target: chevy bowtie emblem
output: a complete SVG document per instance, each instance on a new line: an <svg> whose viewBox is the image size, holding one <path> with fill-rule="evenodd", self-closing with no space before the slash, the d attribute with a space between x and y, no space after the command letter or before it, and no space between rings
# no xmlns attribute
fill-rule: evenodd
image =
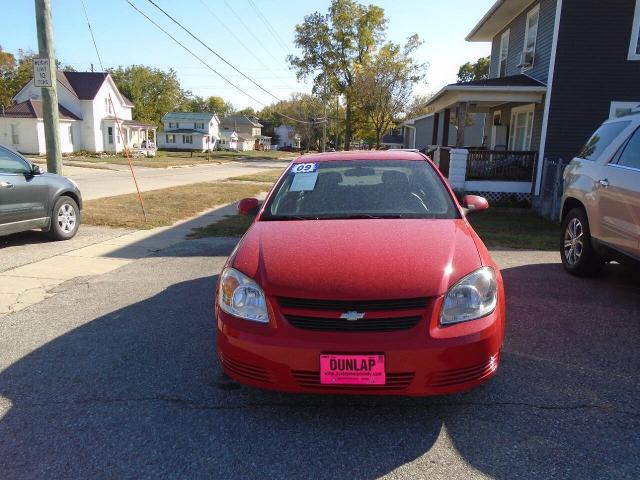
<svg viewBox="0 0 640 480"><path fill-rule="evenodd" d="M354 311L349 311L344 313L339 317L348 321L355 321L364 318L365 314L365 313L358 312Z"/></svg>

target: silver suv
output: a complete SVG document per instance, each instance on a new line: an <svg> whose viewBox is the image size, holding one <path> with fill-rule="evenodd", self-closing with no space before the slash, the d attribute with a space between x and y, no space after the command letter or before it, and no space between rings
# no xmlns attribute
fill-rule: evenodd
<svg viewBox="0 0 640 480"><path fill-rule="evenodd" d="M82 198L78 186L71 180L65 177L49 173L44 173L39 166L35 165L18 153L0 145L0 236L33 229L43 229L54 240L66 240L71 238L77 233L81 218Z"/></svg>
<svg viewBox="0 0 640 480"><path fill-rule="evenodd" d="M564 173L564 190L561 213L562 231L561 252L562 262L567 271L575 275L584 276L597 274L605 262L612 260L640 260L640 110L635 109L626 116L604 122L588 141L577 157L570 162Z"/></svg>

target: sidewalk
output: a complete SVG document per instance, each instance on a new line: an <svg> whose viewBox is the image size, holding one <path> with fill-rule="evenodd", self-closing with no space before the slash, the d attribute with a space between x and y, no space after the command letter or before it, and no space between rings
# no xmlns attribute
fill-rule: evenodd
<svg viewBox="0 0 640 480"><path fill-rule="evenodd" d="M156 253L177 243L184 241L193 228L205 226L235 213L235 204L219 206L200 215L177 223L171 226L131 232L122 231L120 235L77 248L39 260L0 272L0 318L10 313L18 311L63 291L61 284L71 281L76 282L85 277L101 275L126 265L136 260Z"/></svg>

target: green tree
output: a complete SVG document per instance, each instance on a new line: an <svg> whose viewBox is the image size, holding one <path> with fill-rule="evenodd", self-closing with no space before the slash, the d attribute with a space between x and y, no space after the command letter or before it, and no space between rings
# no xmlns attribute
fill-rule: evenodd
<svg viewBox="0 0 640 480"><path fill-rule="evenodd" d="M325 92L325 82L330 93L344 95L346 112L345 127L345 149L349 149L353 128L352 121L354 96L353 89L355 74L358 66L368 63L370 54L384 41L386 22L383 9L375 5L364 6L353 0L333 0L326 16L318 12L305 16L303 23L295 27L295 44L302 52L301 56L289 56L288 60L294 69L299 79L313 78L314 93Z"/></svg>
<svg viewBox="0 0 640 480"><path fill-rule="evenodd" d="M413 96L412 100L410 102L407 106L405 112L405 118L409 119L417 117L431 113L432 109L431 107L427 106L429 100L434 96L430 94L418 94Z"/></svg>
<svg viewBox="0 0 640 480"><path fill-rule="evenodd" d="M478 59L475 63L468 62L460 66L457 76L459 83L478 80L483 80L489 78L490 57L483 57Z"/></svg>
<svg viewBox="0 0 640 480"><path fill-rule="evenodd" d="M172 69L166 71L141 65L133 65L125 68L121 67L109 71L120 91L134 102L133 118L138 121L150 123L162 126L161 118L166 112L188 109L189 102L188 93L182 90L176 72Z"/></svg>
<svg viewBox="0 0 640 480"><path fill-rule="evenodd" d="M8 52L3 51L0 45L0 106L8 107L11 103L11 99L15 93L12 91L12 83L13 75L17 65L17 63L14 55Z"/></svg>
<svg viewBox="0 0 640 480"><path fill-rule="evenodd" d="M221 118L225 117L234 111L234 107L230 102L226 102L222 97L216 96L211 96L206 99L207 105L207 111L215 113Z"/></svg>
<svg viewBox="0 0 640 480"><path fill-rule="evenodd" d="M257 116L257 112L251 107L246 107L248 108L245 108L236 112L236 113L252 117Z"/></svg>
<svg viewBox="0 0 640 480"><path fill-rule="evenodd" d="M381 145L382 136L393 125L395 120L405 111L411 96L413 85L424 77L426 65L417 63L413 60L412 55L422 43L415 34L402 46L390 42L384 45L372 56L371 61L358 67L355 74L353 94L355 103L363 116L370 125L370 129L373 135L368 139L378 150Z"/></svg>
<svg viewBox="0 0 640 480"><path fill-rule="evenodd" d="M302 147L307 150L316 149L321 145L322 133L322 120L324 113L324 106L322 100L316 96L308 94L298 93L293 93L289 99L278 102L264 108L259 114L260 122L271 128L262 133L272 136L269 132L274 128L282 124L293 127L295 133L299 134L301 138ZM299 122L292 120L292 118L303 120L307 123Z"/></svg>

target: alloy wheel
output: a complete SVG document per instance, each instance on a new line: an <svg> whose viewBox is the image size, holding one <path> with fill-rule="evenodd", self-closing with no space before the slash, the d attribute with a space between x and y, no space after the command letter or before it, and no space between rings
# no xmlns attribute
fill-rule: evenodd
<svg viewBox="0 0 640 480"><path fill-rule="evenodd" d="M75 209L69 203L65 203L61 205L58 211L57 218L58 224L61 230L65 233L69 233L73 231L75 227L77 222Z"/></svg>
<svg viewBox="0 0 640 480"><path fill-rule="evenodd" d="M574 217L568 222L564 235L564 253L567 263L572 266L576 265L580 260L582 256L584 244L584 229L580 220Z"/></svg>

